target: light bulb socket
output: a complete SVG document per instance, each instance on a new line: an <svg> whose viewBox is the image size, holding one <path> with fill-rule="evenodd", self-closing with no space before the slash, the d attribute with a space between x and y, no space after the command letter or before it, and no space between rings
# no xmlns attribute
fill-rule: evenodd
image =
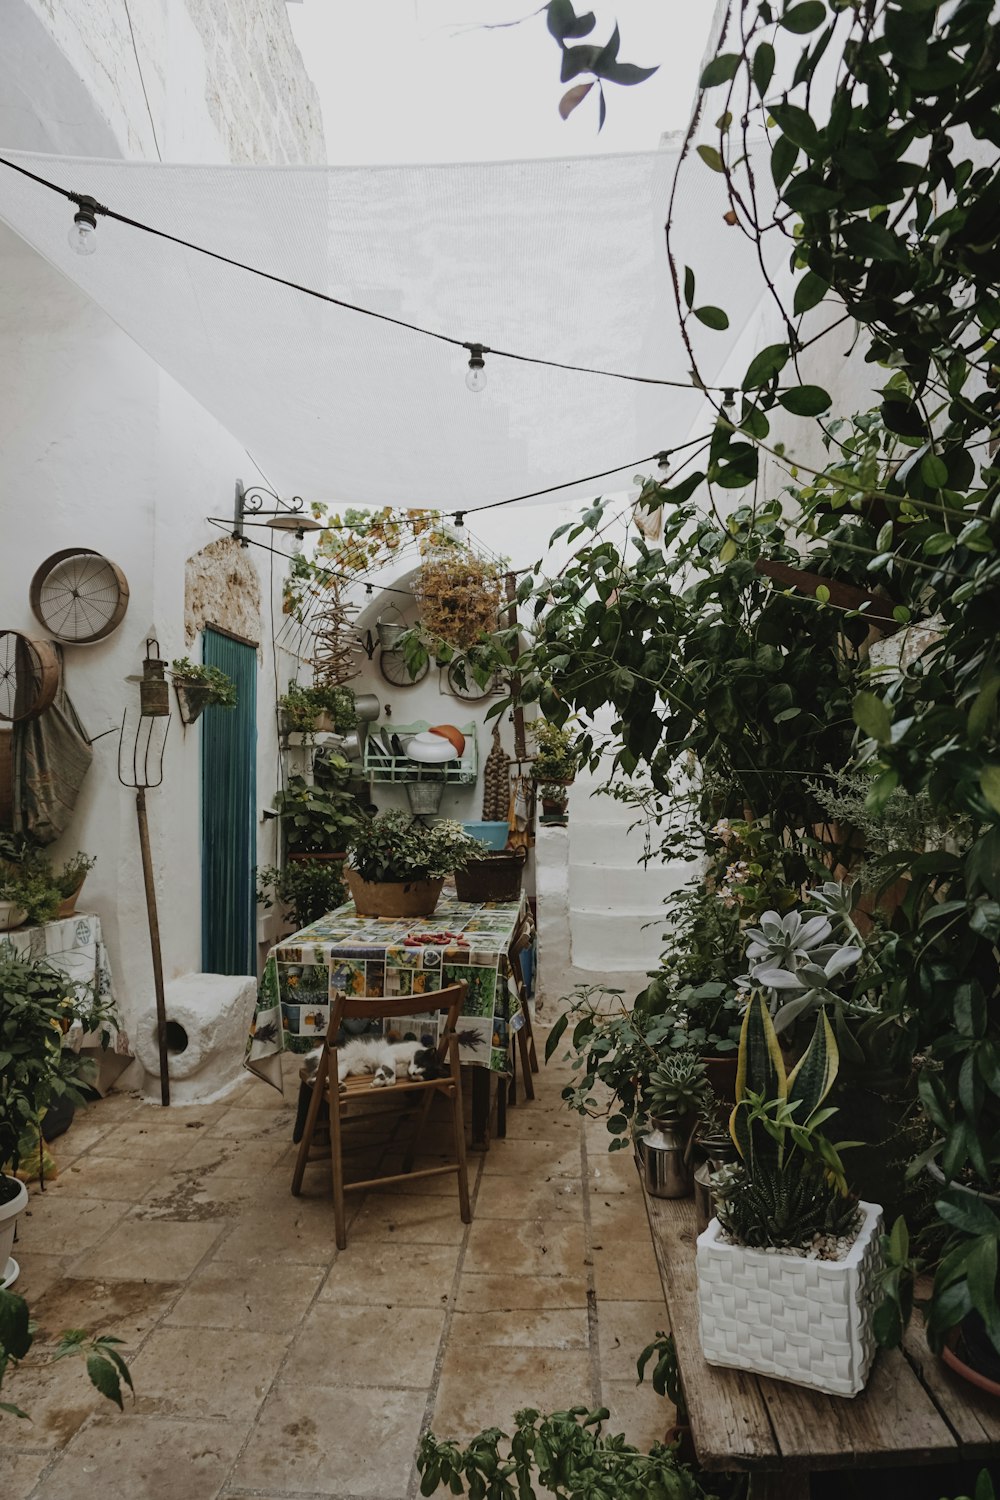
<svg viewBox="0 0 1000 1500"><path fill-rule="evenodd" d="M482 370L485 366L485 362L484 357L486 353L490 352L487 346L474 342L467 342L463 346L470 351L469 366L469 370Z"/></svg>
<svg viewBox="0 0 1000 1500"><path fill-rule="evenodd" d="M663 450L657 454L656 459L657 466L663 474L668 473L670 468L671 454L668 450Z"/></svg>
<svg viewBox="0 0 1000 1500"><path fill-rule="evenodd" d="M92 230L97 228L97 215L100 206L95 199L86 195L82 195L72 200L77 204L77 211L74 215L74 223L88 225Z"/></svg>
<svg viewBox="0 0 1000 1500"><path fill-rule="evenodd" d="M735 405L735 396L733 388L727 388L723 390L722 410L729 410L733 409Z"/></svg>
<svg viewBox="0 0 1000 1500"><path fill-rule="evenodd" d="M457 529L464 527L464 523L465 511L459 511L454 514L454 523Z"/></svg>

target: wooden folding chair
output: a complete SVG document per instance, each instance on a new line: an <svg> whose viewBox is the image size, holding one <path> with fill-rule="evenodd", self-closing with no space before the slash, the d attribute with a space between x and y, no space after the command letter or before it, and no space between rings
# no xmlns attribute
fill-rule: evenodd
<svg viewBox="0 0 1000 1500"><path fill-rule="evenodd" d="M325 1099L329 1108L332 1181L336 1242L339 1249L346 1248L345 1192L453 1172L457 1174L462 1222L471 1223L466 1158L457 1022L466 999L467 986L463 981L441 991L397 998L359 998L336 994L323 1046L292 1180L292 1194L299 1195L320 1108ZM338 1086L338 1037L345 1019L381 1019L444 1012L449 1013L437 1050L439 1067L448 1063L448 1073L435 1079L398 1078L395 1084L373 1092L370 1075L351 1076ZM343 1112L345 1104L360 1097L383 1102L398 1096L404 1099L423 1094L415 1119L415 1128L404 1156L402 1172L349 1183L345 1182L343 1156ZM413 1170L413 1162L435 1095L446 1095L451 1104L456 1159L444 1165Z"/></svg>

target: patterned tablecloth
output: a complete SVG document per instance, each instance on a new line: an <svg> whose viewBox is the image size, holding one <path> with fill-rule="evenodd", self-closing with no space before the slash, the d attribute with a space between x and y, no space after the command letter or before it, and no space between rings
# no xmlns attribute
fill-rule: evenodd
<svg viewBox="0 0 1000 1500"><path fill-rule="evenodd" d="M369 997L419 995L464 979L470 986L459 1032L461 1062L508 1071L509 1033L519 1022L518 1000L509 975L508 955L523 908L523 901L469 905L445 895L430 918L360 918L350 902L275 946L268 955L245 1056L245 1065L259 1077L281 1089L281 1051L308 1052L320 1044L328 1024L332 992ZM392 1020L390 1035L402 1040L434 1033L435 1019L426 1015ZM442 945L421 943L416 939L445 934L454 940ZM349 1022L361 1032L373 1023Z"/></svg>
<svg viewBox="0 0 1000 1500"><path fill-rule="evenodd" d="M0 942L9 945L18 956L35 960L43 959L75 982L78 993L113 997L113 980L107 951L102 935L100 919L96 915L82 912L60 920L14 929L1 935ZM78 1050L80 1046L100 1046L100 1033L84 1033L77 1022L68 1034L67 1043ZM117 1031L112 1049L124 1057L132 1054L125 1031Z"/></svg>

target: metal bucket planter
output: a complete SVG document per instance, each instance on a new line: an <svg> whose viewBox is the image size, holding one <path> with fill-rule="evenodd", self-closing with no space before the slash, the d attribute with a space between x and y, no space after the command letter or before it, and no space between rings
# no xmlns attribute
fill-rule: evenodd
<svg viewBox="0 0 1000 1500"><path fill-rule="evenodd" d="M362 722L371 722L377 719L381 711L381 704L379 699L374 693L356 694L354 704L355 710L358 720Z"/></svg>
<svg viewBox="0 0 1000 1500"><path fill-rule="evenodd" d="M406 792L410 810L415 816L435 814L440 809L445 783L441 780L421 780L406 782Z"/></svg>
<svg viewBox="0 0 1000 1500"><path fill-rule="evenodd" d="M387 652L397 649L399 640L408 628L402 621L384 621L380 619L376 624L376 631L380 647Z"/></svg>

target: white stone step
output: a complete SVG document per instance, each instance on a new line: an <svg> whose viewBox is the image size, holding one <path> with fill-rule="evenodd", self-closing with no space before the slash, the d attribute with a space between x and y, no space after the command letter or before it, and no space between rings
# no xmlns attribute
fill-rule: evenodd
<svg viewBox="0 0 1000 1500"><path fill-rule="evenodd" d="M569 902L571 911L583 909L648 915L661 913L664 898L689 878L689 868L685 865L650 867L620 864L616 861L600 863L574 863L569 865Z"/></svg>
<svg viewBox="0 0 1000 1500"><path fill-rule="evenodd" d="M665 923L647 915L638 915L622 911L575 910L570 915L571 956L574 967L600 972L619 970L642 971L656 966L665 945L663 938Z"/></svg>

